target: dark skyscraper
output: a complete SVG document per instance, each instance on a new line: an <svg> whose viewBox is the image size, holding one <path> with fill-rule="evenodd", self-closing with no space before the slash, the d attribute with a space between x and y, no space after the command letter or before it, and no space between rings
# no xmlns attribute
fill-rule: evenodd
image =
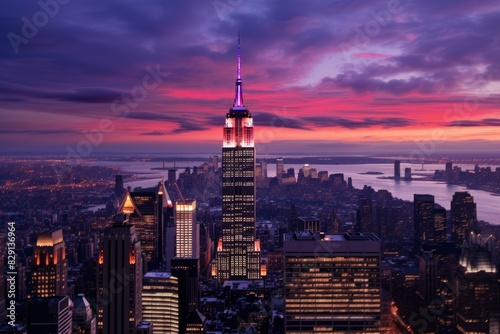
<svg viewBox="0 0 500 334"><path fill-rule="evenodd" d="M400 160L395 160L394 163L394 179L397 181L399 181L401 177L401 171L400 164Z"/></svg>
<svg viewBox="0 0 500 334"><path fill-rule="evenodd" d="M282 182L282 177L285 172L284 165L284 161L282 157L280 157L276 159L276 176L279 184L283 183Z"/></svg>
<svg viewBox="0 0 500 334"><path fill-rule="evenodd" d="M467 192L456 192L453 196L451 203L451 219L452 241L459 245L461 245L465 240L470 231L475 231L477 223L476 208L473 197Z"/></svg>
<svg viewBox="0 0 500 334"><path fill-rule="evenodd" d="M30 301L28 307L28 333L33 334L45 334L49 333L66 334L72 333L72 302L68 296L59 296L57 297L50 297L38 298Z"/></svg>
<svg viewBox="0 0 500 334"><path fill-rule="evenodd" d="M238 40L238 60L236 86L234 102L226 116L223 134L222 165L222 195L223 199L222 208L222 239L219 243L217 258L217 276L220 281L231 279L260 279L260 247L255 237L255 154L252 115L244 105L243 100L241 70L240 44Z"/></svg>
<svg viewBox="0 0 500 334"><path fill-rule="evenodd" d="M168 206L173 206L165 188L163 180L161 180L156 189L132 192L128 192L120 206L118 213L130 214L130 223L135 226L141 245L142 250L146 253L147 265L148 270L155 269L160 269L165 267L165 238L164 215L164 209Z"/></svg>
<svg viewBox="0 0 500 334"><path fill-rule="evenodd" d="M130 224L123 214L117 214L113 225L105 229L103 240L100 247L98 261L98 321L98 331L104 334L133 333L142 318L141 303L142 278L143 274L140 242L136 233L135 226Z"/></svg>
<svg viewBox="0 0 500 334"><path fill-rule="evenodd" d="M416 251L420 250L421 244L429 239L430 235L433 234L434 224L434 196L430 195L420 194L414 194L414 243Z"/></svg>
<svg viewBox="0 0 500 334"><path fill-rule="evenodd" d="M357 210L357 226L358 232L369 233L377 233L378 235L378 230L375 225L376 223L373 211L373 204L371 199L364 198L360 200L358 209Z"/></svg>
<svg viewBox="0 0 500 334"><path fill-rule="evenodd" d="M115 197L117 198L121 198L124 192L123 177L122 175L116 175L115 178Z"/></svg>

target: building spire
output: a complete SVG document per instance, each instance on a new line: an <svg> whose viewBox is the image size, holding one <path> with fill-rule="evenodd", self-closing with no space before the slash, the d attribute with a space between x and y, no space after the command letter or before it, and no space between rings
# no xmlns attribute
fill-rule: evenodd
<svg viewBox="0 0 500 334"><path fill-rule="evenodd" d="M237 76L235 90L235 97L233 105L233 108L244 108L243 99L242 85L241 70L241 55L240 38L240 34L238 31L238 37L237 58Z"/></svg>

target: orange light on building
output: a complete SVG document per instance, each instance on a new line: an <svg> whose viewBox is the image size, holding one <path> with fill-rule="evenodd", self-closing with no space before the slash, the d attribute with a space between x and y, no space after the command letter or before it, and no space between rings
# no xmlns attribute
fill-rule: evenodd
<svg viewBox="0 0 500 334"><path fill-rule="evenodd" d="M267 276L267 265L265 263L261 263L261 269L260 267L261 276Z"/></svg>
<svg viewBox="0 0 500 334"><path fill-rule="evenodd" d="M255 251L256 251L260 252L261 250L260 244L260 240L255 240L254 244L255 246Z"/></svg>
<svg viewBox="0 0 500 334"><path fill-rule="evenodd" d="M98 262L101 266L102 265L104 261L103 260L104 256L103 251L103 249L100 249L99 251L99 255Z"/></svg>
<svg viewBox="0 0 500 334"><path fill-rule="evenodd" d="M222 236L220 239L219 237L217 249L218 252L222 251L223 247L222 242Z"/></svg>
<svg viewBox="0 0 500 334"><path fill-rule="evenodd" d="M130 253L130 257L129 262L131 265L135 265L136 261L136 258L135 251L132 249Z"/></svg>

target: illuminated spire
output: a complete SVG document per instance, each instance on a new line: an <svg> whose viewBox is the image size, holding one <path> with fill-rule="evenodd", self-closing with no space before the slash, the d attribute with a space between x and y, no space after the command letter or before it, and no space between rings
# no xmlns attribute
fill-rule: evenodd
<svg viewBox="0 0 500 334"><path fill-rule="evenodd" d="M237 51L238 49L237 60L237 76L235 90L235 97L233 107L232 109L243 109L245 108L243 102L242 82L241 75L241 63L240 42L240 35L238 32L238 46Z"/></svg>

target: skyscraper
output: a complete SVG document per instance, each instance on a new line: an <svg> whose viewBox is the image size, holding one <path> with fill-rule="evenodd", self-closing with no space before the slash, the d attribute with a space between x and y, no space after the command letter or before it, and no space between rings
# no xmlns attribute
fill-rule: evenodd
<svg viewBox="0 0 500 334"><path fill-rule="evenodd" d="M105 229L103 240L100 247L98 261L98 284L97 288L98 300L98 332L105 334L113 334L117 333L132 334L142 319L141 306L142 274L142 262L140 242L136 233L135 226L130 224L123 214L117 214L113 225Z"/></svg>
<svg viewBox="0 0 500 334"><path fill-rule="evenodd" d="M167 334L179 333L179 310L178 279L167 272L148 272L143 279L142 302L142 312L143 320L149 322L153 322L154 333Z"/></svg>
<svg viewBox="0 0 500 334"><path fill-rule="evenodd" d="M401 177L400 160L395 160L394 163L394 179L397 181L399 181Z"/></svg>
<svg viewBox="0 0 500 334"><path fill-rule="evenodd" d="M358 232L369 233L378 233L378 230L376 226L376 221L374 216L374 212L373 203L371 199L367 198L362 198L359 202L359 206L357 210L357 226Z"/></svg>
<svg viewBox="0 0 500 334"><path fill-rule="evenodd" d="M175 209L176 243L175 241L176 249L175 256L183 258L199 258L199 250L200 244L199 235L200 231L199 226L196 220L196 200L183 200L175 202Z"/></svg>
<svg viewBox="0 0 500 334"><path fill-rule="evenodd" d="M490 333L489 328L489 324L493 317L499 313L499 285L497 281L497 276L495 260L495 256L494 241L492 236L486 239L471 232L467 241L463 243L460 263L455 274L455 282L454 286L457 288L455 302L455 311L456 327L459 333Z"/></svg>
<svg viewBox="0 0 500 334"><path fill-rule="evenodd" d="M142 250L146 253L147 265L148 270L161 268L165 267L164 251L165 245L164 208L172 205L162 179L156 188L132 192L127 193L117 212L130 215L130 223L134 225L141 244Z"/></svg>
<svg viewBox="0 0 500 334"><path fill-rule="evenodd" d="M455 192L451 202L451 217L452 239L457 245L461 245L465 241L466 237L470 232L475 230L477 225L476 206L473 197L467 192Z"/></svg>
<svg viewBox="0 0 500 334"><path fill-rule="evenodd" d="M190 311L197 309L199 302L200 244L200 227L196 220L196 201L192 200L177 201L175 207L176 243L176 255L171 261L171 266L172 274L178 278L179 310L179 328L180 332L185 332L186 319Z"/></svg>
<svg viewBox="0 0 500 334"><path fill-rule="evenodd" d="M416 251L420 250L421 244L429 239L434 232L434 196L425 194L414 194L414 243Z"/></svg>
<svg viewBox="0 0 500 334"><path fill-rule="evenodd" d="M124 191L123 180L123 175L115 175L115 197L119 199L122 197Z"/></svg>
<svg viewBox="0 0 500 334"><path fill-rule="evenodd" d="M298 232L285 235L284 248L285 320L286 333L381 333L380 327L381 307L381 284L380 267L381 245L380 239L371 233L319 234L312 234L308 232Z"/></svg>
<svg viewBox="0 0 500 334"><path fill-rule="evenodd" d="M282 157L280 157L276 159L276 176L279 184L281 184L283 174L285 173L284 165L284 161Z"/></svg>
<svg viewBox="0 0 500 334"><path fill-rule="evenodd" d="M97 329L96 324L96 317L93 313L92 309L89 303L83 294L79 294L73 302L73 312L72 319L73 323L74 331L79 334L95 334Z"/></svg>
<svg viewBox="0 0 500 334"><path fill-rule="evenodd" d="M61 229L55 231L42 233L38 236L36 245L34 249L34 257L31 280L31 298L36 299L42 297L65 296L67 292L67 264L65 244L63 238L63 234Z"/></svg>
<svg viewBox="0 0 500 334"><path fill-rule="evenodd" d="M33 334L48 334L46 333L68 334L72 334L72 304L70 298L67 296L60 296L56 297L46 297L34 299L29 302L28 309L28 333Z"/></svg>
<svg viewBox="0 0 500 334"><path fill-rule="evenodd" d="M260 279L260 247L255 237L255 154L252 115L244 105L242 88L240 44L238 39L238 61L234 103L226 115L224 131L222 154L222 195L223 199L222 210L222 239L219 244L217 258L217 276L220 281L228 279Z"/></svg>

